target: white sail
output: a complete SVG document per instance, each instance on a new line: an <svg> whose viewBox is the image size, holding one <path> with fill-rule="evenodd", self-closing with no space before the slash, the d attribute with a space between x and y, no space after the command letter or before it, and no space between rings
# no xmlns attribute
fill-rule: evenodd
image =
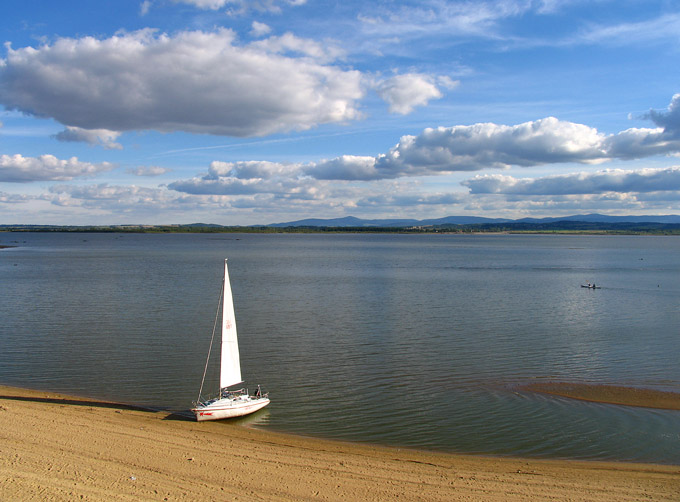
<svg viewBox="0 0 680 502"><path fill-rule="evenodd" d="M235 317L232 294L228 272L227 261L225 258L224 271L224 288L223 297L222 330L221 362L220 383L220 388L228 387L242 382Z"/></svg>

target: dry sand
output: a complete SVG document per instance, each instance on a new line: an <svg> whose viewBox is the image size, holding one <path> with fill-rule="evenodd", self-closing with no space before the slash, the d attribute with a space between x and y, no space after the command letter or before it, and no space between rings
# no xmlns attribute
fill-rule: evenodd
<svg viewBox="0 0 680 502"><path fill-rule="evenodd" d="M163 413L143 411L117 405L28 390L0 387L0 500L296 500L374 500L475 501L530 500L599 501L680 500L680 466L616 463L528 460L441 454L312 439L251 429L223 422L193 422Z"/></svg>

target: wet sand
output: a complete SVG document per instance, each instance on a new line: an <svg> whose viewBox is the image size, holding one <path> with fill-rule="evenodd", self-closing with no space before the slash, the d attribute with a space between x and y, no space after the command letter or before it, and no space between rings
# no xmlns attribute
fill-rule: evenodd
<svg viewBox="0 0 680 502"><path fill-rule="evenodd" d="M0 386L0 500L238 500L404 500L451 501L552 500L589 501L678 500L680 492L680 466L641 464L513 459L443 454L306 438L251 429L225 422L196 422L162 412L150 412L115 404Z"/></svg>
<svg viewBox="0 0 680 502"><path fill-rule="evenodd" d="M522 386L521 390L554 395L588 401L630 406L655 408L659 409L680 410L680 394L655 390L621 386L557 382L547 382L543 383L534 383Z"/></svg>

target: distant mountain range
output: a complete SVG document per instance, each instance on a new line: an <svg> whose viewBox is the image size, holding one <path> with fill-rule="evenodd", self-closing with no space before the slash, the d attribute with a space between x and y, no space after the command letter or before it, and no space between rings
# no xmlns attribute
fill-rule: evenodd
<svg viewBox="0 0 680 502"><path fill-rule="evenodd" d="M0 225L0 231L18 232L23 231L62 232L128 232L143 233L150 232L161 233L184 232L196 233L243 232L357 231L418 231L429 232L452 231L469 231L492 232L506 231L571 232L604 232L680 234L680 215L657 215L611 216L596 214L586 214L561 217L511 219L468 216L451 216L433 219L363 219L351 216L331 219L320 219L316 218L270 224L228 226L202 223L161 225L133 224L78 226L72 225L50 225L20 224Z"/></svg>
<svg viewBox="0 0 680 502"><path fill-rule="evenodd" d="M294 221L270 224L265 226L279 228L302 227L367 227L398 228L420 226L465 225L504 224L512 223L521 224L546 224L560 222L610 223L647 223L680 224L680 215L656 215L624 216L611 216L599 214L587 214L561 217L509 219L501 218L489 218L469 216L450 216L441 218L420 220L414 219L363 219L350 216L341 218L327 219L317 219L313 218Z"/></svg>

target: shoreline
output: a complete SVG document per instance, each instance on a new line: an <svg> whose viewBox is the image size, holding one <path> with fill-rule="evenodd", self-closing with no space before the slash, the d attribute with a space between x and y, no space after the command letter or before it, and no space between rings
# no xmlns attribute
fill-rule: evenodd
<svg viewBox="0 0 680 502"><path fill-rule="evenodd" d="M437 226L397 226L393 227L371 226L302 226L282 227L263 225L241 226L207 226L191 224L185 225L117 225L83 226L17 225L0 225L0 232L9 233L83 233L162 234L193 234L197 235L220 234L370 234L429 235L561 235L606 236L624 235L635 236L680 236L680 223L629 223L585 222L579 227L569 223L563 224L557 223L550 224L526 223L514 224L460 224Z"/></svg>
<svg viewBox="0 0 680 502"><path fill-rule="evenodd" d="M168 413L143 410L137 407L54 393L0 386L0 434L4 451L0 458L0 493L3 499L82 500L196 500L200 498L227 500L393 500L583 500L676 500L680 489L680 466L615 462L525 459L441 453L312 438L248 428L226 422L197 422Z"/></svg>

